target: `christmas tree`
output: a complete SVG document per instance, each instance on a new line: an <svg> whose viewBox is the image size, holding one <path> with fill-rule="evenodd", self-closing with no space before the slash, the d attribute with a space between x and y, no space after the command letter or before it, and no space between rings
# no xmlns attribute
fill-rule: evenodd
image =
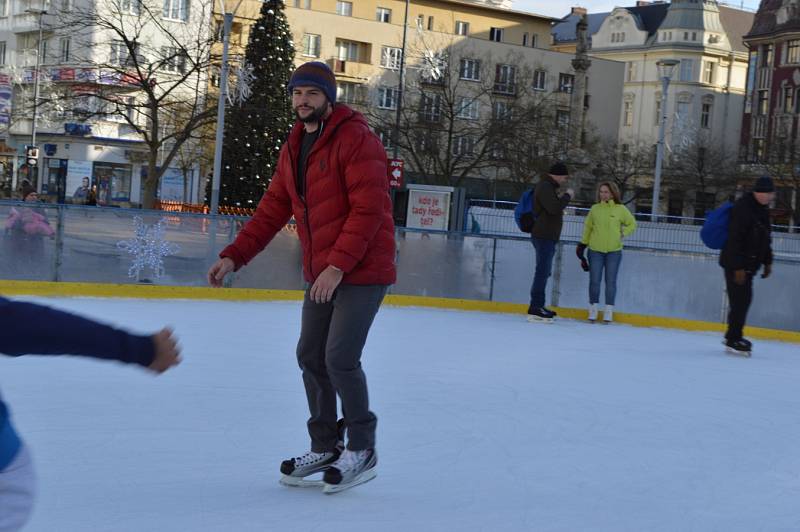
<svg viewBox="0 0 800 532"><path fill-rule="evenodd" d="M287 87L293 69L294 47L289 25L286 19L283 0L266 0L262 5L260 17L251 28L244 61L236 71L236 87L233 91L234 102L226 111L221 178L220 205L243 207L255 207L261 198L271 178L277 163L280 147L286 139L294 120Z"/></svg>

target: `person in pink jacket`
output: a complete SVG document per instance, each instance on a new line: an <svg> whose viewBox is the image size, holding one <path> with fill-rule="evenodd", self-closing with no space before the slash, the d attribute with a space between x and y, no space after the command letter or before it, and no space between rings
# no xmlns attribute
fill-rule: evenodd
<svg viewBox="0 0 800 532"><path fill-rule="evenodd" d="M38 193L26 183L22 189L22 196L25 203L31 206L19 207L12 207L4 224L5 236L8 242L6 250L13 265L13 270L21 273L29 278L39 279L47 272L44 237L52 238L55 234L54 228L50 225L44 212L32 205L39 203Z"/></svg>

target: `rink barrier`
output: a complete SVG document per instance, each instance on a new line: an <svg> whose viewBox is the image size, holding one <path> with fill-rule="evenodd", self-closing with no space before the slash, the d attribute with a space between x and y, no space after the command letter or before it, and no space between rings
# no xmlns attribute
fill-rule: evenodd
<svg viewBox="0 0 800 532"><path fill-rule="evenodd" d="M281 290L150 285L25 281L0 280L0 296L84 297L147 299L175 299L241 301L302 301L304 296L303 290ZM512 303L446 298L388 294L384 301L388 306L413 307L515 314L526 314L528 305ZM726 324L685 319L614 312L615 322L640 327L653 327L693 331L716 332L724 333ZM745 335L753 338L800 343L800 332L746 326ZM580 320L586 319L586 309L553 307L561 317ZM598 323L598 327L605 326Z"/></svg>

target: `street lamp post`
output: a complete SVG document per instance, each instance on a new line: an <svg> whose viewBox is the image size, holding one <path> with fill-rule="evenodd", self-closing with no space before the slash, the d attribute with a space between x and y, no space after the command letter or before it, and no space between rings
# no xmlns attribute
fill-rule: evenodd
<svg viewBox="0 0 800 532"><path fill-rule="evenodd" d="M34 91L32 115L31 147L36 147L36 136L38 113L39 89L39 81L41 60L43 44L43 16L48 12L44 9L35 9L31 8L26 10L26 12L34 15L38 15L38 36L37 49L34 73ZM37 189L38 187L38 159L37 164L33 166L32 172L36 172Z"/></svg>
<svg viewBox="0 0 800 532"><path fill-rule="evenodd" d="M404 21L402 42L401 55L399 69L398 97L395 120L393 151L393 158L397 159L399 155L399 149L398 142L400 137L401 117L403 103L405 78L404 80L405 60L407 41L408 16L410 0L405 0L405 6Z"/></svg>
<svg viewBox="0 0 800 532"><path fill-rule="evenodd" d="M658 215L662 165L664 152L665 134L667 116L667 107L668 101L667 96L669 84L675 68L679 64L679 60L669 59L662 59L657 62L658 73L662 84L661 113L659 120L659 136L657 146L656 162L652 200L651 221L657 221Z"/></svg>
<svg viewBox="0 0 800 532"><path fill-rule="evenodd" d="M215 139L215 148L213 169L210 211L212 215L216 215L218 212L221 177L222 154L225 114L225 105L227 97L228 87L228 67L229 40L234 14L233 12L225 12L224 2L220 0L222 6L223 16L223 51L220 75L220 87L217 114L217 123Z"/></svg>

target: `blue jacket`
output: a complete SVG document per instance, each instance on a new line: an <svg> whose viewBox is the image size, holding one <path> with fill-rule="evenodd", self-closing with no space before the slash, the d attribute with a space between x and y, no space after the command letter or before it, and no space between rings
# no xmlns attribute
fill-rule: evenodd
<svg viewBox="0 0 800 532"><path fill-rule="evenodd" d="M146 367L152 363L155 355L155 347L150 336L135 335L73 314L37 304L13 301L0 297L0 354L15 356L27 354L60 355L71 354L138 364ZM6 406L0 398L0 471L4 470L14 459L22 443L10 422L10 415Z"/></svg>

